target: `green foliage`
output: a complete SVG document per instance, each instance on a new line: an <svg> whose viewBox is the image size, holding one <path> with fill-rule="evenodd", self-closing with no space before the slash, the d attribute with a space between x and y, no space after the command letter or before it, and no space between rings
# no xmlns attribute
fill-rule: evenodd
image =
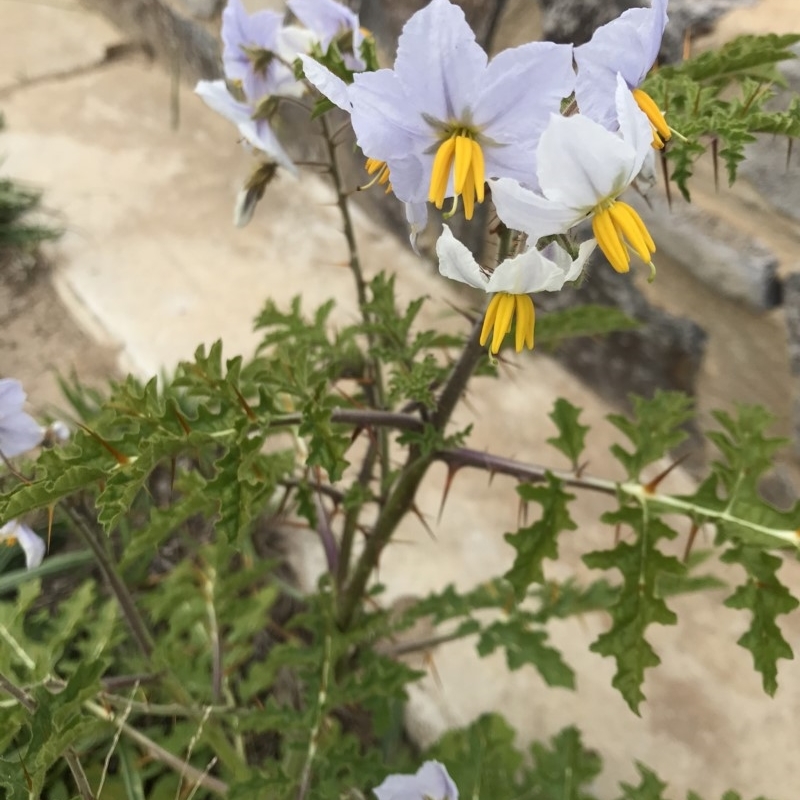
<svg viewBox="0 0 800 800"><path fill-rule="evenodd" d="M568 505L574 496L563 491L561 482L549 474L547 486L523 485L518 488L518 493L524 502L535 502L542 506L542 517L531 525L519 529L516 533L506 534L505 539L516 551L514 563L505 577L514 588L518 600L524 597L531 583L544 583L542 564L545 559L558 559L557 537L564 530L575 530L576 526L569 514Z"/></svg>
<svg viewBox="0 0 800 800"><path fill-rule="evenodd" d="M580 733L575 727L569 727L554 736L549 746L535 742L531 746L531 753L534 765L531 771L531 781L530 796L531 800L547 800L556 797L566 800L595 800L595 795L588 791L592 783L602 770L602 760L596 752L584 748Z"/></svg>
<svg viewBox="0 0 800 800"><path fill-rule="evenodd" d="M585 446L585 437L590 427L580 424L579 419L582 410L574 406L568 400L560 398L556 401L553 411L548 415L558 429L559 433L558 437L550 437L546 441L566 456L570 461L573 469L577 469L579 461Z"/></svg>
<svg viewBox="0 0 800 800"><path fill-rule="evenodd" d="M611 629L600 635L591 650L615 658L617 669L613 682L633 711L637 713L644 695L641 689L645 670L661 662L645 637L647 627L654 623L670 625L677 623L677 617L667 606L659 591L659 577L663 574L680 575L685 569L675 557L665 555L657 546L660 540L674 538L677 534L659 519L651 517L645 508L626 507L605 515L602 520L614 526L630 528L634 537L633 542L619 541L612 550L590 552L584 556L584 562L593 569L617 569L622 575L623 582L616 603L609 609L612 620Z"/></svg>
<svg viewBox="0 0 800 800"><path fill-rule="evenodd" d="M637 329L639 323L616 308L609 306L585 304L537 315L536 320L535 335L536 347L544 349L555 347L564 339L582 336L594 336L613 332Z"/></svg>
<svg viewBox="0 0 800 800"><path fill-rule="evenodd" d="M612 446L611 451L625 469L630 480L639 480L642 470L648 465L665 456L670 449L675 447L686 438L686 433L682 426L689 420L691 413L691 400L683 393L657 391L651 401L636 397L632 397L633 411L631 418L617 414L609 415L608 420L623 433L631 442L633 449L627 450L620 445Z"/></svg>
<svg viewBox="0 0 800 800"><path fill-rule="evenodd" d="M735 181L739 164L745 159L745 147L760 134L782 135L790 141L800 137L800 102L794 97L785 110L775 110L767 106L776 93L774 87L785 84L776 66L781 62L796 58L792 48L800 39L799 34L769 35L742 35L716 50L704 53L680 64L661 68L649 76L643 87L667 113L668 123L681 135L672 137L664 153L671 167L670 176L686 199L690 197L688 183L694 171L694 162L711 146L715 161L721 158L730 184Z"/></svg>

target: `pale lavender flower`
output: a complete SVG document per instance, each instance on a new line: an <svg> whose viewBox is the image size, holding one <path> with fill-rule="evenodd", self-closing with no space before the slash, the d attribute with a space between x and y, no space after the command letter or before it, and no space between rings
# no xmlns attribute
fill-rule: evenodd
<svg viewBox="0 0 800 800"><path fill-rule="evenodd" d="M395 68L356 74L352 85L346 85L322 67L313 67L310 59L302 58L307 79L333 102L349 111L358 142L366 156L388 165L393 191L400 200L416 205L430 201L441 209L446 197L462 198L466 219L472 218L475 202L483 202L486 177L509 177L528 184L535 183L536 144L552 112L559 112L561 100L575 88L571 46L537 42L504 51L489 61L460 9L447 0L434 0L408 20L400 37Z"/></svg>
<svg viewBox="0 0 800 800"><path fill-rule="evenodd" d="M36 534L27 526L14 519L0 527L0 543L11 544L18 543L24 553L26 562L26 568L30 570L40 565L46 552L46 545L43 539Z"/></svg>
<svg viewBox="0 0 800 800"><path fill-rule="evenodd" d="M392 775L386 778L380 786L376 787L373 791L378 800L458 800L458 790L445 768L441 763L434 761L428 761L413 775Z"/></svg>
<svg viewBox="0 0 800 800"><path fill-rule="evenodd" d="M578 69L575 88L576 99L581 112L610 130L618 129L615 101L617 74L621 75L642 109L648 116L654 129L665 141L670 138L670 131L655 103L647 94L638 88L656 60L668 19L667 12L668 0L652 0L652 8L631 8L616 19L597 29L590 41L574 50L575 61Z"/></svg>
<svg viewBox="0 0 800 800"><path fill-rule="evenodd" d="M43 436L43 429L31 416L22 410L26 399L26 395L19 381L12 379L1 379L0 384L0 452L7 458L14 457L34 448L41 443Z"/></svg>
<svg viewBox="0 0 800 800"><path fill-rule="evenodd" d="M289 9L317 38L322 54L326 53L334 41L343 41L346 46L341 47L346 67L354 71L363 71L366 65L359 54L364 38L364 34L360 26L358 15L347 7L333 0L288 0L287 5Z"/></svg>
<svg viewBox="0 0 800 800"><path fill-rule="evenodd" d="M298 172L291 159L285 151L266 118L254 117L254 109L246 103L236 100L230 93L224 81L200 81L194 90L209 107L236 125L241 135L250 145L266 154L270 159L294 174Z"/></svg>
<svg viewBox="0 0 800 800"><path fill-rule="evenodd" d="M246 100L253 107L263 98L270 96L300 96L304 88L295 78L291 63L297 53L287 48L282 15L269 10L248 14L240 0L229 0L222 17L223 65L226 79L242 86Z"/></svg>

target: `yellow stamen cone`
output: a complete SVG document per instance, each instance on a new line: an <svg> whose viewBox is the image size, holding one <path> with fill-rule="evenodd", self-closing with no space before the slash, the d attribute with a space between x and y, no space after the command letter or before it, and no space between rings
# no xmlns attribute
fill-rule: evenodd
<svg viewBox="0 0 800 800"><path fill-rule="evenodd" d="M462 197L464 205L464 215L467 220L471 220L473 216L476 193L474 183L474 174L471 170L467 175L463 189Z"/></svg>
<svg viewBox="0 0 800 800"><path fill-rule="evenodd" d="M443 205L449 177L453 163L456 145L456 137L450 137L442 142L437 151L433 164L428 198L437 208L441 209Z"/></svg>
<svg viewBox="0 0 800 800"><path fill-rule="evenodd" d="M499 298L497 314L495 321L494 326L491 348L491 352L495 354L499 351L503 340L510 330L516 303L515 305L514 295L503 293L498 293Z"/></svg>
<svg viewBox="0 0 800 800"><path fill-rule="evenodd" d="M366 158L365 169L369 175L374 175L373 179L363 186L357 187L361 190L365 190L377 184L386 186L385 191L387 194L392 191L392 186L390 182L390 170L386 162L372 158Z"/></svg>
<svg viewBox="0 0 800 800"><path fill-rule="evenodd" d="M457 196L463 193L465 184L471 172L471 164L473 149L471 144L472 140L464 136L455 136L454 184L454 194Z"/></svg>
<svg viewBox="0 0 800 800"><path fill-rule="evenodd" d="M480 345L484 346L488 339L489 334L494 326L497 314L498 307L502 296L501 294L496 294L492 296L486 311L480 338Z"/></svg>
<svg viewBox="0 0 800 800"><path fill-rule="evenodd" d="M484 201L485 193L485 167L484 158L481 146L474 140L472 140L472 172L476 199L480 203Z"/></svg>
<svg viewBox="0 0 800 800"><path fill-rule="evenodd" d="M532 299L527 295L515 295L516 305L516 315L515 346L516 352L520 352L525 345L531 350L533 346L534 310Z"/></svg>
<svg viewBox="0 0 800 800"><path fill-rule="evenodd" d="M643 221L637 211L626 203L619 201L616 204L626 209L629 214L638 228L651 255L656 252L656 245Z"/></svg>
<svg viewBox="0 0 800 800"><path fill-rule="evenodd" d="M614 225L608 208L597 210L592 219L592 227L595 238L600 248L614 269L620 273L628 273L630 266L630 260L626 249Z"/></svg>
<svg viewBox="0 0 800 800"><path fill-rule="evenodd" d="M640 89L634 89L632 93L637 104L642 111L646 114L651 125L664 142L668 141L671 137L671 131L661 111L658 107L655 102L647 93Z"/></svg>
<svg viewBox="0 0 800 800"><path fill-rule="evenodd" d="M629 244L643 262L649 263L651 255L639 228L629 212L634 211L624 203L615 202L608 210L615 228L620 238Z"/></svg>

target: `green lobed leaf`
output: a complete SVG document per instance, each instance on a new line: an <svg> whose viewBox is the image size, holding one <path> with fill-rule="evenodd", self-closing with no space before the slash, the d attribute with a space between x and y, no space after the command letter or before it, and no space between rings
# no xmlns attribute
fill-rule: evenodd
<svg viewBox="0 0 800 800"><path fill-rule="evenodd" d="M579 730L573 726L564 729L551 739L549 745L535 742L529 748L534 762L526 781L526 797L530 800L551 800L555 798L562 800L597 800L596 796L588 791L592 783L602 772L602 760L599 753L584 748Z"/></svg>
<svg viewBox="0 0 800 800"><path fill-rule="evenodd" d="M522 599L531 584L544 582L542 566L544 559L554 560L558 558L557 538L563 530L575 530L577 526L569 515L568 506L575 496L565 492L560 481L548 473L546 485L520 485L517 490L523 501L538 503L542 509L541 517L531 525L521 528L517 532L505 534L505 539L516 551L514 562L511 568L504 576L514 588L518 600Z"/></svg>
<svg viewBox="0 0 800 800"><path fill-rule="evenodd" d="M631 480L639 480L641 471L649 464L665 456L667 452L686 438L686 432L680 427L691 418L692 400L683 393L657 391L651 400L632 396L633 413L630 417L612 413L606 418L629 439L633 446L632 450L627 450L620 445L613 445L611 451L618 461L622 464Z"/></svg>
<svg viewBox="0 0 800 800"><path fill-rule="evenodd" d="M466 728L446 733L425 755L425 759L434 759L444 764L459 790L459 797L511 798L517 796L516 776L523 762L522 754L514 747L515 733L505 720L497 714L483 714Z"/></svg>
<svg viewBox="0 0 800 800"><path fill-rule="evenodd" d="M563 398L558 398L549 416L558 429L559 436L548 438L547 442L564 454L570 461L573 468L577 468L579 460L584 449L586 434L589 430L589 426L583 425L578 421L582 410Z"/></svg>
<svg viewBox="0 0 800 800"><path fill-rule="evenodd" d="M778 579L777 572L782 563L781 559L757 548L739 545L727 550L721 557L722 562L741 565L747 572L747 581L735 590L724 602L727 607L751 611L751 623L747 632L741 636L737 643L752 653L755 668L762 676L763 690L771 696L777 691L777 660L782 659L794 659L791 647L784 637L776 621L777 617L794 611L800 603Z"/></svg>
<svg viewBox="0 0 800 800"><path fill-rule="evenodd" d="M513 671L525 665L534 665L547 685L575 689L575 674L557 650L547 644L548 636L547 631L541 628L532 629L524 616L512 615L509 619L492 623L480 633L477 645L478 654L483 657L492 653L501 647L505 652L508 668Z"/></svg>
<svg viewBox="0 0 800 800"><path fill-rule="evenodd" d="M645 670L660 663L660 659L645 638L647 628L652 624L673 625L677 620L676 616L667 606L659 591L659 579L663 574L682 575L686 568L679 560L660 551L657 545L661 539L673 539L677 534L659 519L640 507L625 507L603 516L603 522L632 529L633 541L621 541L611 550L591 552L583 557L584 562L592 569L619 570L623 580L616 603L609 609L612 622L610 629L598 637L591 647L592 651L615 659L618 668L611 684L619 690L631 709L638 714L639 705L645 697L641 689Z"/></svg>
<svg viewBox="0 0 800 800"><path fill-rule="evenodd" d="M618 800L668 800L663 794L668 785L660 779L657 774L642 764L637 762L636 766L640 776L640 783L636 786L624 783L619 783L623 793Z"/></svg>

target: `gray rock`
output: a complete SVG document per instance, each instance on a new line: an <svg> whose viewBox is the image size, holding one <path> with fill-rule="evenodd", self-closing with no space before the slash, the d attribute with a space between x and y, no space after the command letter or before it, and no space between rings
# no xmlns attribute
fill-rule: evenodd
<svg viewBox="0 0 800 800"><path fill-rule="evenodd" d="M543 35L545 39L578 45L588 42L595 29L615 18L629 8L642 7L647 3L635 0L545 0L539 0L543 13ZM751 4L753 0L672 0L669 7L669 21L662 45L661 59L668 62L680 60L683 50L683 43L687 32L696 35L709 32L717 18L734 7Z"/></svg>
<svg viewBox="0 0 800 800"><path fill-rule="evenodd" d="M792 273L784 280L784 297L785 319L790 372L792 379L792 435L794 452L800 457L800 273Z"/></svg>
<svg viewBox="0 0 800 800"><path fill-rule="evenodd" d="M740 176L747 179L759 192L769 206L792 219L800 221L800 157L796 142L790 159L789 140L768 136L761 136L758 140L746 148L746 158L739 168ZM778 66L787 82L786 89L779 90L774 100L770 101L769 107L773 109L785 109L800 92L800 60L785 62ZM800 44L793 49L800 57Z"/></svg>
<svg viewBox="0 0 800 800"><path fill-rule="evenodd" d="M636 286L631 276L617 274L598 250L593 259L587 276L579 287L574 290L552 293L544 292L536 296L537 311L551 311L579 305L595 304L615 307L642 324L638 329L596 337L582 337L566 340L556 348L555 357L611 403L628 406L630 393L650 397L657 389L683 391L694 395L708 335L698 324L688 319L674 316L651 305Z"/></svg>
<svg viewBox="0 0 800 800"><path fill-rule="evenodd" d="M222 5L222 0L183 0L183 3L191 14L198 19L207 20L213 18L218 12Z"/></svg>
<svg viewBox="0 0 800 800"><path fill-rule="evenodd" d="M777 276L778 258L766 244L743 233L728 223L679 198L675 199L671 211L665 198L654 191L649 194L646 202L641 196L631 193L625 198L640 214L661 252L678 262L690 273L725 296L743 303L753 310L762 311L775 307L781 300L780 282ZM658 252L653 261L658 264Z"/></svg>

